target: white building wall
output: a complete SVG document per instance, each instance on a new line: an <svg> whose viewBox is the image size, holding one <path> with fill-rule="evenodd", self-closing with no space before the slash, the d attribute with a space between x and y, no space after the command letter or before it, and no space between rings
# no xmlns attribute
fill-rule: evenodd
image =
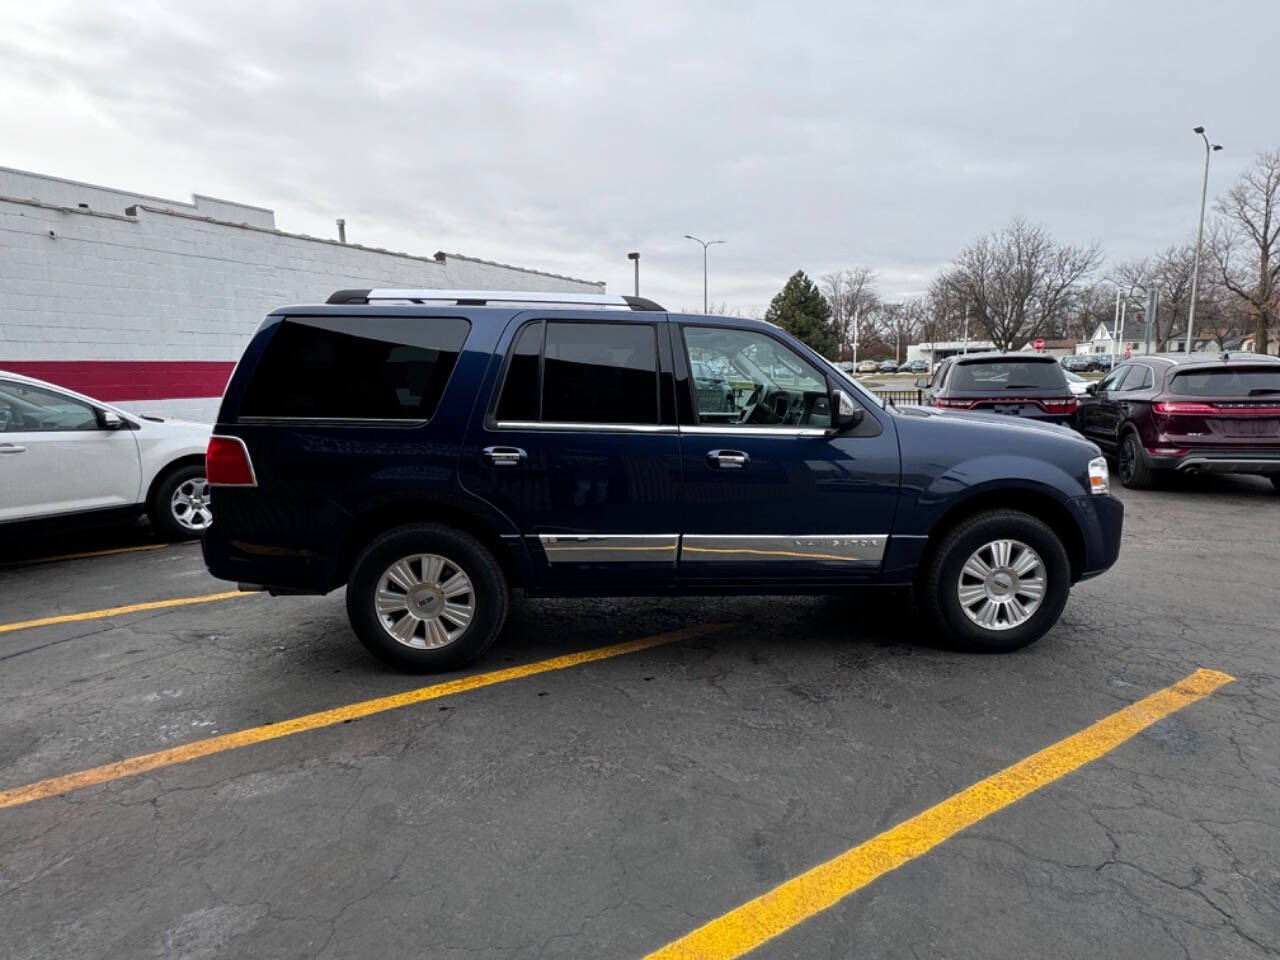
<svg viewBox="0 0 1280 960"><path fill-rule="evenodd" d="M137 197L105 188L90 197L90 209L0 195L0 367L34 361L235 361L267 312L285 304L322 302L336 289L371 287L475 288L600 293L605 285L453 255L421 257L302 236L147 204L130 205L128 214L95 210L92 205ZM139 404L170 415L210 417L216 409L216 399ZM0 169L0 192L4 189L6 171Z"/></svg>

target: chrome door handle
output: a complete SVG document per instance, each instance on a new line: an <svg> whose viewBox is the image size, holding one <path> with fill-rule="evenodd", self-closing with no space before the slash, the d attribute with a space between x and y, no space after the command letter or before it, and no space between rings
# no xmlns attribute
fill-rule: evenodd
<svg viewBox="0 0 1280 960"><path fill-rule="evenodd" d="M27 451L25 446L9 443L0 443L0 455L17 454Z"/></svg>
<svg viewBox="0 0 1280 960"><path fill-rule="evenodd" d="M482 455L487 462L496 467L516 467L527 459L527 454L525 450L519 448L506 446L492 446L484 448Z"/></svg>
<svg viewBox="0 0 1280 960"><path fill-rule="evenodd" d="M742 451L723 449L709 450L706 456L707 465L714 469L743 469L751 462L748 454Z"/></svg>

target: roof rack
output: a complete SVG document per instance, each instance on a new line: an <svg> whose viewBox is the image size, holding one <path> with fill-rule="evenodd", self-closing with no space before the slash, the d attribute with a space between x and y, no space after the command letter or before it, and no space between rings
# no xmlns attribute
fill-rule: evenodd
<svg viewBox="0 0 1280 960"><path fill-rule="evenodd" d="M406 301L414 303L449 303L461 306L483 306L491 304L526 303L559 305L569 307L623 307L635 311L648 311L665 312L665 308L653 301L642 297L613 294L586 294L537 291L446 290L440 289L347 289L335 291L327 300L327 304L365 304L382 301Z"/></svg>

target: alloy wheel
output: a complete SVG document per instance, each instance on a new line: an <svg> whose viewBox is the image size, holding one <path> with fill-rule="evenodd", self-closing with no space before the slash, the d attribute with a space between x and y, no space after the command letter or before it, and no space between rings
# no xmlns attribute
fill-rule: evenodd
<svg viewBox="0 0 1280 960"><path fill-rule="evenodd" d="M207 480L204 476L197 476L184 481L175 488L170 504L171 514L176 522L184 529L195 532L202 532L209 527L213 520L210 502L210 492Z"/></svg>
<svg viewBox="0 0 1280 960"><path fill-rule="evenodd" d="M466 631L475 614L475 594L471 580L459 565L446 557L434 554L421 554L402 558L386 569L379 580L374 600L377 617L388 635L405 646L420 649L437 649L453 643Z"/></svg>
<svg viewBox="0 0 1280 960"><path fill-rule="evenodd" d="M962 568L957 584L959 603L968 619L985 630L1002 631L1021 626L1033 616L1043 602L1046 586L1046 568L1039 554L1027 544L1016 540L1002 539L986 543L973 552Z"/></svg>
<svg viewBox="0 0 1280 960"><path fill-rule="evenodd" d="M1122 481L1127 484L1133 480L1138 453L1137 444L1133 436L1129 434L1122 443L1119 461L1119 470Z"/></svg>

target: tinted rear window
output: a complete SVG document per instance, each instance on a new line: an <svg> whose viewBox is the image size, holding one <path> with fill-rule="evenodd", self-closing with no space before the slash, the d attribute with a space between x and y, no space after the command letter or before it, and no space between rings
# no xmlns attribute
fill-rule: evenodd
<svg viewBox="0 0 1280 960"><path fill-rule="evenodd" d="M658 421L658 393L656 335L655 328L648 324L597 324L548 321L546 329L542 395L542 421L655 425Z"/></svg>
<svg viewBox="0 0 1280 960"><path fill-rule="evenodd" d="M1191 371L1175 374L1169 388L1171 393L1184 396L1213 397L1236 397L1280 395L1280 363L1274 366L1247 368L1222 368L1199 371Z"/></svg>
<svg viewBox="0 0 1280 960"><path fill-rule="evenodd" d="M320 317L284 319L270 341L246 391L239 415L250 417L325 419L426 420L433 415L468 334L470 323L462 318L382 317Z"/></svg>
<svg viewBox="0 0 1280 960"><path fill-rule="evenodd" d="M971 391L1000 391L1008 389L1066 389L1066 381L1059 365L1052 361L992 361L988 362L957 363L947 385L949 389Z"/></svg>

